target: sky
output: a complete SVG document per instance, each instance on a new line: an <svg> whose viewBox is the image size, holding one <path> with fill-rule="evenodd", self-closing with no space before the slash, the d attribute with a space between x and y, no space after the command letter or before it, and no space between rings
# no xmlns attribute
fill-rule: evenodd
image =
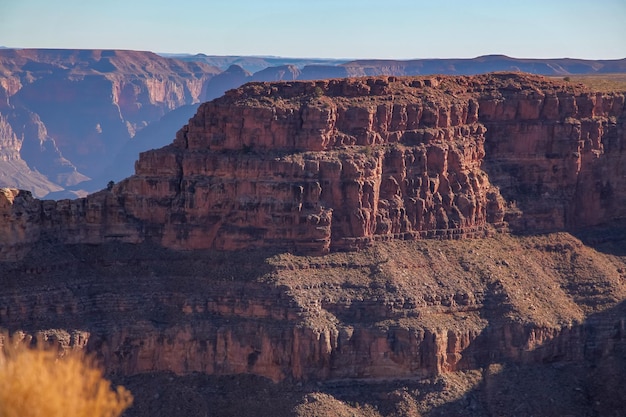
<svg viewBox="0 0 626 417"><path fill-rule="evenodd" d="M556 58L617 59L626 58L626 0L343 0L166 0L0 0L0 46L25 48L114 49L146 50L161 53L203 53L209 55L243 55L353 59L471 58L482 55L502 54L518 58Z"/></svg>

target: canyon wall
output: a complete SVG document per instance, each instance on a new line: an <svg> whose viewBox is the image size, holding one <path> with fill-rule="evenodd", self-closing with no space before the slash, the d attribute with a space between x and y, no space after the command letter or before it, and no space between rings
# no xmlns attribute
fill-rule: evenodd
<svg viewBox="0 0 626 417"><path fill-rule="evenodd" d="M502 218L500 201L479 166L483 155L484 128L477 123L477 107L475 101L442 97L437 101L418 98L411 102L402 99L388 103L387 80L368 80L375 92L364 105L351 99L371 91L367 81L334 81L279 86L264 92L240 91L201 107L196 116L178 135L174 143L166 152L159 151L144 153L136 165L136 175L119 185L136 218L145 218L145 209L152 210L150 222L161 223L164 215L153 208L155 199L175 197L168 210L176 210L165 223L161 239L174 247L229 249L256 246L278 246L321 253L331 249L358 247L377 237L413 238L417 236L479 233L488 221L498 223ZM162 180L166 176L177 180L175 196ZM263 104L262 100L273 95L281 98L281 102Z"/></svg>
<svg viewBox="0 0 626 417"><path fill-rule="evenodd" d="M30 254L29 262L3 263L7 275L0 297L0 326L13 332L20 330L59 342L64 348L83 347L96 352L111 374L132 375L166 370L180 375L199 372L215 375L254 374L276 381L291 380L330 380L348 378L427 378L442 374L485 367L492 363L542 364L595 361L616 355L626 347L624 304L624 260L600 255L566 234L518 239L503 234L485 239L377 243L355 254L333 253L324 257L307 257L258 251L170 251L147 244L68 245Z"/></svg>
<svg viewBox="0 0 626 417"><path fill-rule="evenodd" d="M261 247L316 253L363 247L375 240L479 236L508 227L517 232L572 230L626 218L624 93L602 94L535 76L512 74L495 74L471 77L379 78L282 83L253 83L232 91L223 97L202 105L170 146L143 153L136 165L136 174L106 190L72 202L21 201L18 205L5 202L3 233L11 243L17 227L38 230L27 239L50 235L62 243L100 243L113 239L125 242L150 241L169 248L226 250ZM11 253L11 244L4 244L2 252ZM30 217L15 214L22 210L33 213Z"/></svg>
<svg viewBox="0 0 626 417"><path fill-rule="evenodd" d="M508 220L513 228L520 231L541 231L571 229L600 224L626 217L626 119L625 94L621 92L612 93L578 92L574 93L562 88L527 88L522 84L511 81L509 86L485 92L479 100L481 122L486 128L486 154L484 168L509 202L514 202L521 213L513 213Z"/></svg>
<svg viewBox="0 0 626 417"><path fill-rule="evenodd" d="M201 63L188 63L164 58L152 53L132 51L7 49L0 51L0 98L0 114L16 135L17 141L8 142L9 135L0 135L0 149L4 152L16 152L23 167L11 167L16 173L1 179L1 184L16 186L23 184L39 196L65 188L71 188L101 174L126 144L148 125L159 120L172 110L206 100L208 82L220 70ZM29 183L26 179L37 174L28 171L35 171L47 178L47 185L35 178Z"/></svg>

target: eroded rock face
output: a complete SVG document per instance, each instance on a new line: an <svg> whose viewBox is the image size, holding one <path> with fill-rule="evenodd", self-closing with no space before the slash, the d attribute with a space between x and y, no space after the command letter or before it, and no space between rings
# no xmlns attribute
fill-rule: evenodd
<svg viewBox="0 0 626 417"><path fill-rule="evenodd" d="M3 125L8 124L16 134L18 153L25 164L46 176L52 184L43 187L35 177L30 184L18 176L27 177L31 174L20 167L15 174L0 179L1 184L27 188L40 196L61 187L71 186L99 175L130 140L147 125L157 121L174 109L206 100L209 81L219 70L204 64L188 63L161 57L152 53L135 51L7 49L0 51L0 67L2 71L0 78L0 131L7 131ZM3 135L0 144L3 154L17 147L7 140L11 135Z"/></svg>
<svg viewBox="0 0 626 417"><path fill-rule="evenodd" d="M379 78L282 83L254 83L229 92L225 97L204 104L168 147L143 153L136 165L136 174L107 191L92 195L82 202L35 202L32 211L47 214L31 218L43 232L67 229L58 221L73 224L69 232L52 233L62 242L149 241L174 249L240 249L248 247L272 247L317 253L362 247L375 239L476 236L509 223L516 231L562 230L598 224L626 216L624 93L601 94L538 77L514 74L498 74L472 77ZM65 210L72 205L85 206L84 210Z"/></svg>
<svg viewBox="0 0 626 417"><path fill-rule="evenodd" d="M0 140L2 141L0 144L2 151L0 155L1 160L6 161L20 158L19 157L19 152L21 148L21 144L6 117L0 114Z"/></svg>
<svg viewBox="0 0 626 417"><path fill-rule="evenodd" d="M508 218L513 228L522 231L561 230L596 225L626 216L626 160L625 93L606 94L583 91L570 91L558 85L545 88L528 88L517 80L511 79L506 87L488 91L479 98L480 120L487 128L485 167L492 182L498 185L505 198L511 202L516 202L523 215Z"/></svg>
<svg viewBox="0 0 626 417"><path fill-rule="evenodd" d="M97 353L110 373L126 375L163 371L185 374L200 372L215 375L254 374L274 380L328 380L348 378L425 378L447 373L483 368L492 363L540 364L545 363L590 363L619 354L626 346L624 327L624 259L595 252L568 234L522 238L499 234L494 237L459 241L378 242L357 253L333 253L321 258L250 250L229 252L164 250L154 245L69 245L30 255L27 262L2 263L8 274L0 295L0 328L41 334L68 347L86 348Z"/></svg>

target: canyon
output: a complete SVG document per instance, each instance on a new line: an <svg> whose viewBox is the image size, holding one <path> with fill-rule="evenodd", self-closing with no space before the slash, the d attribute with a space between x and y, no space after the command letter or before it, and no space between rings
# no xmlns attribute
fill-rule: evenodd
<svg viewBox="0 0 626 417"><path fill-rule="evenodd" d="M137 402L128 415L202 415L210 410L220 415L360 415L364 416L473 415L622 415L626 364L626 128L626 91L598 92L566 81L519 73L498 73L473 76L373 77L328 80L248 83L202 105L168 146L140 153L133 175L83 199L39 201L26 191L4 188L0 194L0 258L3 284L0 293L0 328L48 338L67 348L84 348L99 356L111 378L135 390Z"/></svg>
<svg viewBox="0 0 626 417"><path fill-rule="evenodd" d="M23 185L39 196L77 186L101 175L117 154L147 125L158 121L171 111L205 101L207 84L213 76L220 73L219 69L200 63L188 63L164 58L152 53L135 51L3 49L0 53L0 122L3 127L0 146L3 150L0 165L13 175L2 178L5 184ZM28 181L33 176L37 181Z"/></svg>

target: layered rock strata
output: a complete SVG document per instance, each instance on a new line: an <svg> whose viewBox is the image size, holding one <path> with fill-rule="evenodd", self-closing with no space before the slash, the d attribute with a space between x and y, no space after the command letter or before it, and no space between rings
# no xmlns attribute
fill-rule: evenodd
<svg viewBox="0 0 626 417"><path fill-rule="evenodd" d="M140 218L156 195L145 186L160 181L166 168L177 177L175 200L169 207L171 222L166 222L161 239L174 247L212 247L224 249L258 246L279 246L322 253L332 248L343 249L360 246L376 237L410 238L428 235L451 235L478 232L489 222L497 223L502 220L501 200L479 167L483 156L484 129L477 121L477 107L474 101L442 96L438 102L420 97L411 102L388 102L390 92L384 93L388 81L368 80L378 94L370 95L367 103L352 102L350 94L361 95L370 90L367 81L353 82L338 81L324 82L321 87L311 83L278 86L275 92L270 85L255 85L253 89L268 88L247 99L251 92L243 90L226 98L228 104L218 101L203 106L193 120L179 134L167 153L158 151L143 154L136 167L136 175L121 186L126 197L134 201L128 206L139 209L132 215ZM281 96L280 102L262 105L263 98ZM158 213L151 221L161 222L165 213ZM346 94L341 91L351 88L355 91Z"/></svg>
<svg viewBox="0 0 626 417"><path fill-rule="evenodd" d="M571 236L561 235L520 239L504 235L467 241L384 242L355 254L335 253L319 258L251 251L221 253L202 251L167 251L151 245L69 245L60 250L43 247L42 252L29 255L28 261L2 265L8 273L0 297L0 328L38 333L67 347L84 347L98 354L110 373L126 375L162 371L184 374L195 372L222 375L251 373L276 381L357 378L424 378L446 373L485 367L492 363L540 364L545 363L590 363L615 356L626 349L624 259L598 254Z"/></svg>
<svg viewBox="0 0 626 417"><path fill-rule="evenodd" d="M151 241L172 249L238 249L254 247L272 247L317 253L362 247L375 239L476 236L509 223L516 231L564 230L594 225L626 217L624 93L591 93L582 87L555 82L540 77L514 74L494 74L471 77L398 78L391 77L307 82L249 84L200 107L195 117L179 133L171 146L143 153L136 165L136 174L108 190L78 201L45 202L16 198L18 205L5 201L3 252L9 253L20 238L15 230L28 229L27 241L50 235L64 243L101 243L112 239L127 242Z"/></svg>
<svg viewBox="0 0 626 417"><path fill-rule="evenodd" d="M513 216L508 219L517 231L538 231L572 229L605 223L626 217L626 110L624 93L601 93L573 90L559 86L529 86L512 79L498 89L488 86L479 98L480 120L486 128L486 154L484 167L493 183L497 184L509 205L516 204L521 211L521 217Z"/></svg>

